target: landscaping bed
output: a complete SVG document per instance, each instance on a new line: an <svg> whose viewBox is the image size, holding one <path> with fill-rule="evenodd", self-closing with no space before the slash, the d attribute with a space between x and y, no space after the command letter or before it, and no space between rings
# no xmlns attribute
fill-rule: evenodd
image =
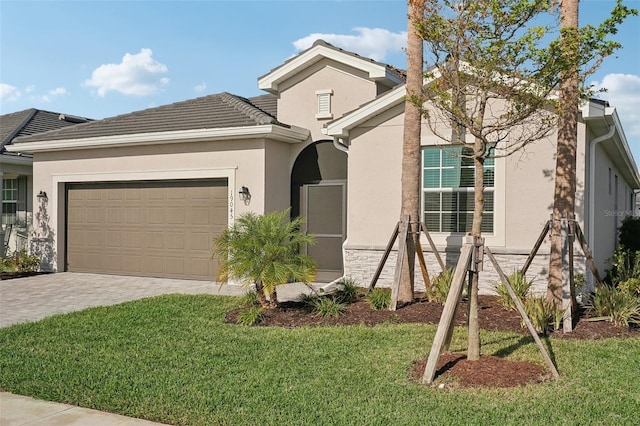
<svg viewBox="0 0 640 426"><path fill-rule="evenodd" d="M386 323L398 324L409 323L438 324L443 308L441 304L423 299L421 295L417 295L416 302L392 311L384 309L375 310L362 298L352 303L347 304L343 313L336 317L324 317L317 315L313 307L297 302L286 302L275 308L265 310L258 326L286 328L364 324L370 326ZM445 353L440 358L436 375L442 381L465 387L510 387L538 383L549 380L550 376L542 365L528 362L513 361L499 357L482 355L479 361L473 362L467 361L464 353ZM640 327L617 327L607 321L589 321L584 310L579 310L573 332L567 333L548 329L547 334L555 338L568 339L586 339L590 340L617 337L640 337ZM504 309L496 296L482 295L479 299L479 322L483 330L512 332L522 334L525 339L530 333L521 324L521 319L517 311ZM455 322L456 326L465 326L467 322L467 301L463 300L456 313ZM420 381L426 364L426 358L415 362L410 375L411 379ZM229 323L236 323L241 307L228 312L225 319Z"/></svg>

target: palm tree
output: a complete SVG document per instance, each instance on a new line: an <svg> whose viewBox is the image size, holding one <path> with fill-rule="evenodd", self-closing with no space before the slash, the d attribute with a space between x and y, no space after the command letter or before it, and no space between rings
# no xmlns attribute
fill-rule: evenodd
<svg viewBox="0 0 640 426"><path fill-rule="evenodd" d="M296 218L289 221L289 210L261 215L250 212L240 216L233 225L224 231L215 241L215 255L220 263L218 281L226 282L230 279L237 279L247 286L254 284L260 302L263 307L273 307L278 305L276 286L291 282L311 283L315 277L316 266L314 260L299 251L304 245L314 243L314 237L301 232L302 218Z"/></svg>
<svg viewBox="0 0 640 426"><path fill-rule="evenodd" d="M562 263L563 242L561 235L561 218L573 219L575 210L576 174L577 129L577 117L579 106L579 73L577 56L579 51L575 46L579 36L578 31L579 0L562 0L560 4L561 33L560 46L566 62L571 65L563 71L559 90L558 127L554 195L551 235L551 246L549 264L549 277L547 299L557 306L562 306L563 294Z"/></svg>
<svg viewBox="0 0 640 426"><path fill-rule="evenodd" d="M420 147L421 125L421 111L415 100L421 96L423 76L423 41L415 26L416 22L421 22L423 13L422 0L409 0L407 52L407 73L406 86L407 96L405 104L401 185L402 189L401 210L401 219L409 216L410 224L410 232L406 242L400 240L398 244L407 244L407 251L404 263L399 265L402 269L401 279L398 291L398 304L402 305L412 302L414 298L414 276L416 241L420 236L420 178L421 168Z"/></svg>

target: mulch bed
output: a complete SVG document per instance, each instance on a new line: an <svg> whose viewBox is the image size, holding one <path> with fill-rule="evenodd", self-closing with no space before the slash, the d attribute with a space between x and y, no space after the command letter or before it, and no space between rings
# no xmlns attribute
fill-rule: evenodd
<svg viewBox="0 0 640 426"><path fill-rule="evenodd" d="M439 303L429 302L417 295L415 303L404 306L395 311L371 309L366 301L360 300L348 305L346 311L338 318L325 318L316 316L312 309L299 303L291 302L282 303L278 308L267 310L259 326L270 326L291 328L300 326L351 325L363 324L371 326L383 323L415 323L438 324L443 308ZM479 361L472 362L467 360L464 354L445 354L440 357L436 374L436 383L447 383L447 386L472 387L511 387L539 383L549 379L550 375L544 366L525 362L515 361L497 357L482 355ZM640 337L640 327L621 328L605 321L587 321L586 312L580 311L573 331L569 333L555 332L550 329L547 334L556 338L569 339L598 339L616 337ZM479 316L480 326L487 330L516 332L525 335L529 334L527 328L522 328L519 313L502 308L495 296L480 295L479 300ZM464 299L457 311L454 323L459 326L467 325L467 304ZM424 371L426 358L415 362L410 374L410 379L419 381ZM227 313L226 321L235 323L240 309L236 309Z"/></svg>
<svg viewBox="0 0 640 426"><path fill-rule="evenodd" d="M44 272L37 271L33 272L0 272L0 280L7 280L19 278L27 277L44 274L48 274L51 272Z"/></svg>

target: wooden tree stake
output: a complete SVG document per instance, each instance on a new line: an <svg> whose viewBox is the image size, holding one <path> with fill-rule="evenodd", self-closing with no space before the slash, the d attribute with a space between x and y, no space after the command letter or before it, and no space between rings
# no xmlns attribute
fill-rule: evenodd
<svg viewBox="0 0 640 426"><path fill-rule="evenodd" d="M455 313L462 291L467 271L471 262L471 256L473 248L473 244L465 244L462 248L460 256L454 274L449 292L442 313L423 375L422 382L428 384L432 383L436 372L437 364L451 330L453 328L455 317Z"/></svg>

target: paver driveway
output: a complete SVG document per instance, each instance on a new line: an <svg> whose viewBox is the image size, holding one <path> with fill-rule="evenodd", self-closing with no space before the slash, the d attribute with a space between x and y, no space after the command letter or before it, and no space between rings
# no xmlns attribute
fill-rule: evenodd
<svg viewBox="0 0 640 426"><path fill-rule="evenodd" d="M13 324L38 320L51 315L75 311L90 307L110 305L157 295L174 293L199 294L243 295L247 289L237 285L220 285L214 282L156 278L121 276L64 272L0 281L0 328Z"/></svg>

